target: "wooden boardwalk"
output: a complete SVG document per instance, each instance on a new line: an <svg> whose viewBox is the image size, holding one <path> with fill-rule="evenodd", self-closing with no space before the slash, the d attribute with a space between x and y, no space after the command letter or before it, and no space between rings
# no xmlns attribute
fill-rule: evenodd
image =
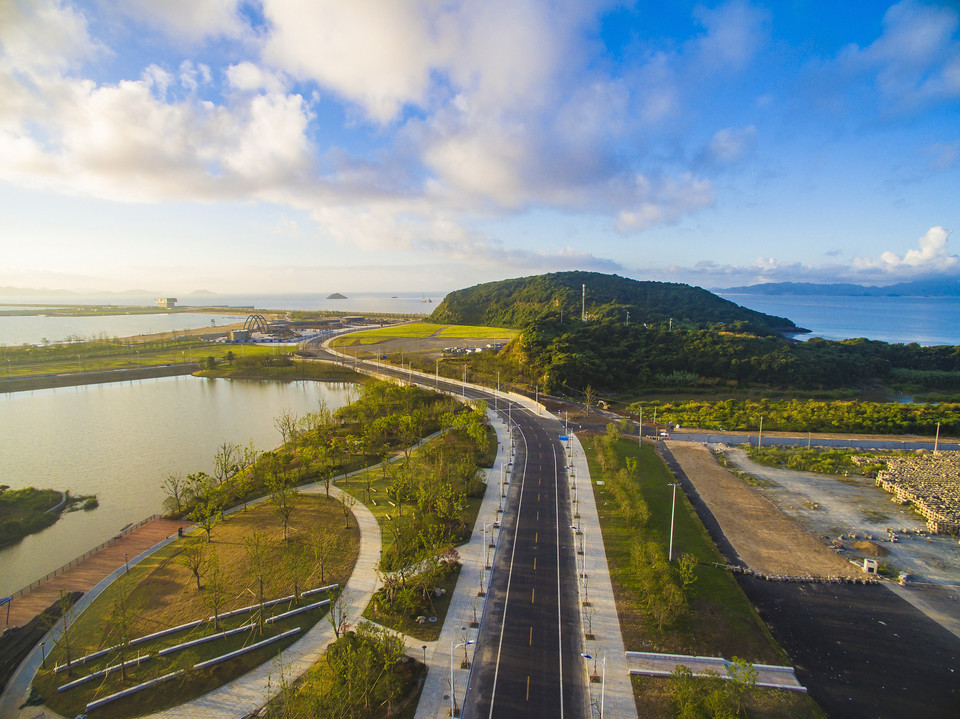
<svg viewBox="0 0 960 719"><path fill-rule="evenodd" d="M22 596L13 599L10 605L9 622L6 618L7 607L0 608L0 617L6 626L23 626L57 600L62 590L87 592L112 572L123 565L126 557L132 559L164 539L177 533L178 529L192 526L191 522L173 520L155 519L130 532L73 567L41 584Z"/></svg>

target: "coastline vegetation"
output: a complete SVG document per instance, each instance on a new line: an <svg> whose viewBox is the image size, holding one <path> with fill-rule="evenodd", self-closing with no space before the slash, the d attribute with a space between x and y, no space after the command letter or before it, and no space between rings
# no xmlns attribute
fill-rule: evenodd
<svg viewBox="0 0 960 719"><path fill-rule="evenodd" d="M652 417L654 408L660 421L706 429L737 431L759 431L762 416L764 431L861 433L896 435L905 434L934 435L939 423L941 433L960 434L960 403L924 404L887 403L858 401L778 400L729 399L724 401L655 402L649 401L636 402L628 406L629 411L636 413L642 410L645 417Z"/></svg>
<svg viewBox="0 0 960 719"><path fill-rule="evenodd" d="M98 506L95 496L70 496L69 491L63 492L51 489L39 489L32 487L11 490L7 485L0 485L0 547L17 542L30 534L38 532L54 524L63 513L79 509L92 510Z"/></svg>
<svg viewBox="0 0 960 719"><path fill-rule="evenodd" d="M838 476L853 475L867 477L876 477L877 472L886 468L885 457L893 455L905 454L899 451L875 451L866 452L861 449L854 449L811 447L813 448L769 446L758 448L752 445L747 448L748 457L755 463L774 468L783 468L797 471L821 473Z"/></svg>

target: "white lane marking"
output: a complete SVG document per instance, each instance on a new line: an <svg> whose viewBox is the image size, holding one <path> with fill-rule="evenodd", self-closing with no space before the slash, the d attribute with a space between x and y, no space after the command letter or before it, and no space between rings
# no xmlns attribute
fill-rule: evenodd
<svg viewBox="0 0 960 719"><path fill-rule="evenodd" d="M560 717L563 718L563 703L562 636L561 588L560 561L560 535L559 492L559 482L556 446L553 446L553 452L555 468L555 481L556 525L557 535L556 539L557 555L558 607L558 641L560 704Z"/></svg>
<svg viewBox="0 0 960 719"><path fill-rule="evenodd" d="M525 448L523 468L521 472L520 496L518 500L516 525L507 584L503 613L501 620L501 631L499 641L494 680L491 693L489 717L493 717L496 689L497 685L503 637L505 628L515 554L521 514L523 491L525 481L526 467L528 455L526 451L526 437L520 428L520 435L524 443Z"/></svg>

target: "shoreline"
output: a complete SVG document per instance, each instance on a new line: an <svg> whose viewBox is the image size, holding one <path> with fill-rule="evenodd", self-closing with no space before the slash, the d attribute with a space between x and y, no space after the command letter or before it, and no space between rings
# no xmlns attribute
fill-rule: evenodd
<svg viewBox="0 0 960 719"><path fill-rule="evenodd" d="M188 375L197 371L197 362L190 362L139 368L95 371L10 378L0 378L0 393L9 393L95 384L111 383L162 377Z"/></svg>

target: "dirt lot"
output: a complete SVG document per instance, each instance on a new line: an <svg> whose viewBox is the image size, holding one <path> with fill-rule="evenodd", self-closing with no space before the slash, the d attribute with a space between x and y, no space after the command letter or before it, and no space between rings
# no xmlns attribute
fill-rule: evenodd
<svg viewBox="0 0 960 719"><path fill-rule="evenodd" d="M718 464L709 449L702 444L668 440L667 445L702 499L710 509L725 536L745 564L754 570L766 574L823 577L862 577L861 572L780 511L773 503Z"/></svg>
<svg viewBox="0 0 960 719"><path fill-rule="evenodd" d="M891 501L891 495L876 486L873 480L860 477L835 477L827 475L766 467L750 461L742 448L727 448L724 453L739 468L773 485L759 490L786 513L817 534L835 538L841 535L869 536L889 553L882 559L897 570L910 573L915 581L960 585L960 550L956 538L948 536L929 536L924 519L908 507L900 506ZM892 543L887 528L892 529L898 536L898 542ZM851 548L854 542L847 538L845 545Z"/></svg>

